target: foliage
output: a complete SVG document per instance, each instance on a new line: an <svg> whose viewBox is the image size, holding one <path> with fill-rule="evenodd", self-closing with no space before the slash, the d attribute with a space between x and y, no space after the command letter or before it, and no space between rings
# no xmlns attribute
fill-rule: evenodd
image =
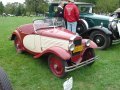
<svg viewBox="0 0 120 90"><path fill-rule="evenodd" d="M0 14L1 16L4 11L4 7L2 2L0 2Z"/></svg>
<svg viewBox="0 0 120 90"><path fill-rule="evenodd" d="M0 14L3 14L1 13L6 12L8 14L13 14L17 16L26 15L31 16L29 15L33 15L46 14L44 13L48 11L48 0L25 0L25 3L23 4L17 3L19 2L11 3L6 4L8 5L3 6L2 2L0 2ZM81 1L95 4L95 10L94 8L95 13L107 13L111 12L110 13L116 10L120 5L120 0L108 0L110 1L106 0L76 0L74 1L79 1L77 2ZM53 0L56 1L60 1L58 0Z"/></svg>
<svg viewBox="0 0 120 90"><path fill-rule="evenodd" d="M96 4L96 2L99 0L81 0L82 2L86 2ZM76 0L78 1L80 0Z"/></svg>
<svg viewBox="0 0 120 90"><path fill-rule="evenodd" d="M24 5L17 2L13 3L8 3L5 7L5 12L8 14L12 14L17 16L21 16L21 15L25 14L25 6Z"/></svg>
<svg viewBox="0 0 120 90"><path fill-rule="evenodd" d="M40 13L45 13L47 10L47 6L48 6L46 2L43 0L25 0L26 8L30 15L32 12L35 12L36 15Z"/></svg>
<svg viewBox="0 0 120 90"><path fill-rule="evenodd" d="M106 0L81 0L82 1L91 3L95 4L95 10L93 10L97 13L110 13L114 11L119 7L120 7L120 0L108 0L110 1ZM78 1L80 0L78 0L76 0Z"/></svg>
<svg viewBox="0 0 120 90"><path fill-rule="evenodd" d="M102 12L106 13L115 11L119 6L119 0L108 0L110 1L106 0L97 0L96 6L95 10L96 8L96 12ZM105 4L105 2L106 2L106 3Z"/></svg>

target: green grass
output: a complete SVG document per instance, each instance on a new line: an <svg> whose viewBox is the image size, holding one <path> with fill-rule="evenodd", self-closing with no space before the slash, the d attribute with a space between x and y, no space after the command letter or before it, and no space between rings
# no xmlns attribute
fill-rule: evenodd
<svg viewBox="0 0 120 90"><path fill-rule="evenodd" d="M8 38L15 29L19 26L26 23L31 23L34 18L32 17L0 17L0 66L4 68L4 69L7 73L12 83L13 89L16 90L63 90L63 86L62 85L64 81L68 78L72 76L74 80L73 85L73 90L120 90L120 58L119 60L120 52L120 44L114 45L112 46L108 49L104 51L96 50L96 54L99 56L99 60L94 63L91 67L83 67L72 72L69 72L65 79L60 79L54 76L49 70L46 58L44 58L34 59L33 56L26 53L22 54L17 54L15 50L15 48L12 41L9 41Z"/></svg>

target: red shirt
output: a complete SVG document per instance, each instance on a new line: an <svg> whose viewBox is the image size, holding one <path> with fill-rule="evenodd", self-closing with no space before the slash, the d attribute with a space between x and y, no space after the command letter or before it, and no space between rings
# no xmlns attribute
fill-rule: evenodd
<svg viewBox="0 0 120 90"><path fill-rule="evenodd" d="M67 20L69 22L75 22L79 20L79 10L77 6L73 3L68 3L65 7L64 12L64 16L65 20Z"/></svg>

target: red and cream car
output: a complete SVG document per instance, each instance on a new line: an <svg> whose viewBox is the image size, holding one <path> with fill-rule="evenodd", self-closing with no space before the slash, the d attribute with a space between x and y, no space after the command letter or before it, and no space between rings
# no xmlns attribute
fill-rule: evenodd
<svg viewBox="0 0 120 90"><path fill-rule="evenodd" d="M93 48L97 48L97 45L92 41L88 39L81 39L83 38L79 36L66 29L65 28L64 20L56 18L50 18L52 19L36 20L32 22L34 23L24 25L19 27L12 33L11 40L14 40L14 42L17 52L21 52L25 51L29 53L34 55L34 58L39 58L44 55L47 55L48 57L48 61L49 67L53 74L58 77L63 77L68 72L74 70L78 68L86 65L90 65L97 59L95 59L96 57Z"/></svg>

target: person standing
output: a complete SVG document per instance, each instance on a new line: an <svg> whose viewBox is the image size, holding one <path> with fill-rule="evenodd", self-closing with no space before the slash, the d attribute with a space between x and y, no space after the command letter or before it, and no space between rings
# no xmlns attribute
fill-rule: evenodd
<svg viewBox="0 0 120 90"><path fill-rule="evenodd" d="M67 29L72 31L72 32L76 33L77 22L79 19L79 15L80 13L78 7L74 4L74 0L68 0L68 4L65 6L64 11L64 18L67 22Z"/></svg>
<svg viewBox="0 0 120 90"><path fill-rule="evenodd" d="M58 17L63 18L64 17L63 14L64 13L63 10L64 4L62 0L57 8L56 14L55 17Z"/></svg>

